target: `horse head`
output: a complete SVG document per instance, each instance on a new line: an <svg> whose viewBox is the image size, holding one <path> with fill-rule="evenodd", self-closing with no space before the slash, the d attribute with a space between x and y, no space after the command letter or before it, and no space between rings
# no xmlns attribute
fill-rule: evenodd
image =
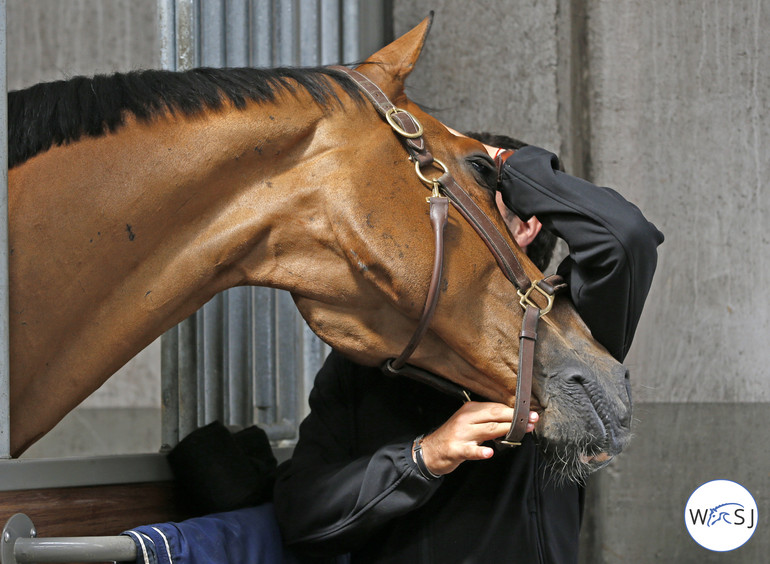
<svg viewBox="0 0 770 564"><path fill-rule="evenodd" d="M345 300L332 303L295 292L296 303L309 325L325 340L361 364L378 364L397 355L408 340L420 315L430 279L433 244L426 201L429 190L416 176L401 141L369 105L357 109L356 118L331 119L323 133L332 139L354 139L331 162L335 171L327 203L328 226L347 261L338 279L348 279L355 288ZM485 398L514 405L518 363L518 338L523 312L515 288L503 274L485 244L456 210L452 210L446 232L446 260L438 306L428 333L409 362L440 375ZM629 436L631 405L627 371L595 341L567 298L561 297L540 324L532 402L541 415L536 433L546 455L565 476L579 478L606 463L625 446ZM445 165L506 238L532 281L544 277L515 243L495 207L496 171L480 142L458 136L407 98L403 85L416 63L431 23L427 20L371 57L356 69L378 85L397 107L406 110L421 123L432 154ZM351 174L351 159L367 174Z"/></svg>

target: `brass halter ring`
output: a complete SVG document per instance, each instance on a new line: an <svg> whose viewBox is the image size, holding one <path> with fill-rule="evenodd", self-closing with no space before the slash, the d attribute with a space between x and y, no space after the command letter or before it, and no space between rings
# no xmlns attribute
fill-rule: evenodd
<svg viewBox="0 0 770 564"><path fill-rule="evenodd" d="M444 163L437 159L433 159L432 164L437 166L435 167L442 169L442 174L431 179L426 177L422 172L419 160L415 160L415 171L417 175L423 183L432 188L433 193L432 194L433 197L440 197L439 188L440 184L439 180L443 175L448 173L448 169Z"/></svg>
<svg viewBox="0 0 770 564"><path fill-rule="evenodd" d="M419 121L409 112L394 106L385 112L385 118L388 124L400 135L405 138L414 139L422 136L423 132L423 127ZM417 127L417 131L412 133L406 131L401 125L397 123L393 117L393 115L397 113L402 113L407 115Z"/></svg>

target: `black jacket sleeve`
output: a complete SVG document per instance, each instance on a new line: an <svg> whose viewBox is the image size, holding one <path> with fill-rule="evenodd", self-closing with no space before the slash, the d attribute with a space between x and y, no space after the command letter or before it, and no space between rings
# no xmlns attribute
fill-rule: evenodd
<svg viewBox="0 0 770 564"><path fill-rule="evenodd" d="M657 262L657 246L663 242L663 234L641 214L639 209L610 188L601 187L559 171L556 156L540 148L529 146L517 151L502 164L500 189L506 206L524 221L535 215L546 228L565 240L569 248L569 254L556 270L568 282L573 303L595 338L618 360L624 360L630 346L650 287Z"/></svg>
<svg viewBox="0 0 770 564"><path fill-rule="evenodd" d="M349 372L356 366L333 351L317 376L309 399L311 411L300 427L301 439L295 449L292 459L279 468L274 497L275 509L285 543L308 554L321 555L345 553L361 545L371 533L384 524L421 506L435 492L442 480L427 480L421 476L411 456L412 438L387 444L373 452L360 456L353 453L362 450L355 437L359 423L355 423L357 406L346 388L349 382L355 382L357 376Z"/></svg>

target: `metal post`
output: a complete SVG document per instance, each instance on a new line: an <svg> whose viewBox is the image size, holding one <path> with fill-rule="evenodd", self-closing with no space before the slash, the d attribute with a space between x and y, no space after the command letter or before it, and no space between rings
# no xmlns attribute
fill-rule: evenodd
<svg viewBox="0 0 770 564"><path fill-rule="evenodd" d="M161 68L167 70L174 70L176 66L175 12L175 5L174 0L158 0L158 8L160 51L161 49L160 64Z"/></svg>
<svg viewBox="0 0 770 564"><path fill-rule="evenodd" d="M2 132L2 142L0 146L0 458L10 458L10 369L9 346L9 290L8 267L8 181L7 168L8 160L7 139L6 52L6 0L0 0L0 94L0 132Z"/></svg>
<svg viewBox="0 0 770 564"><path fill-rule="evenodd" d="M185 70L195 68L198 55L198 45L196 39L198 35L198 29L196 23L198 21L197 12L197 5L195 0L176 0L175 21L176 63L174 70Z"/></svg>

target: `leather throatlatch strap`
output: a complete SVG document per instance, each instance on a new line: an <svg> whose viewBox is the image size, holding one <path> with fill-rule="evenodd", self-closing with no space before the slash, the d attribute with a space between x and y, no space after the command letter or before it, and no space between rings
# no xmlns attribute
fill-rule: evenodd
<svg viewBox="0 0 770 564"><path fill-rule="evenodd" d="M476 231L492 253L504 274L518 290L525 311L520 336L519 369L517 376L516 401L511 429L500 444L513 446L518 445L525 434L528 420L534 361L537 323L541 314L548 313L528 298L533 285L507 241L493 223L439 161L430 153L422 136L422 127L410 113L395 106L378 86L362 73L340 66L333 67L346 74L356 83L378 112L401 138L412 160L417 163L418 175L425 181L419 170L433 164L444 169L443 175L433 181L434 197L429 198L431 222L433 226L435 243L434 265L425 305L416 330L406 347L398 357L385 362L381 368L387 374L408 376L463 400L470 399L466 391L455 383L407 363L429 326L437 303L443 267L443 234L447 219L448 202L446 197L435 197L438 184L454 206ZM557 277L550 277L535 283L549 297L548 311L555 292L565 285Z"/></svg>

